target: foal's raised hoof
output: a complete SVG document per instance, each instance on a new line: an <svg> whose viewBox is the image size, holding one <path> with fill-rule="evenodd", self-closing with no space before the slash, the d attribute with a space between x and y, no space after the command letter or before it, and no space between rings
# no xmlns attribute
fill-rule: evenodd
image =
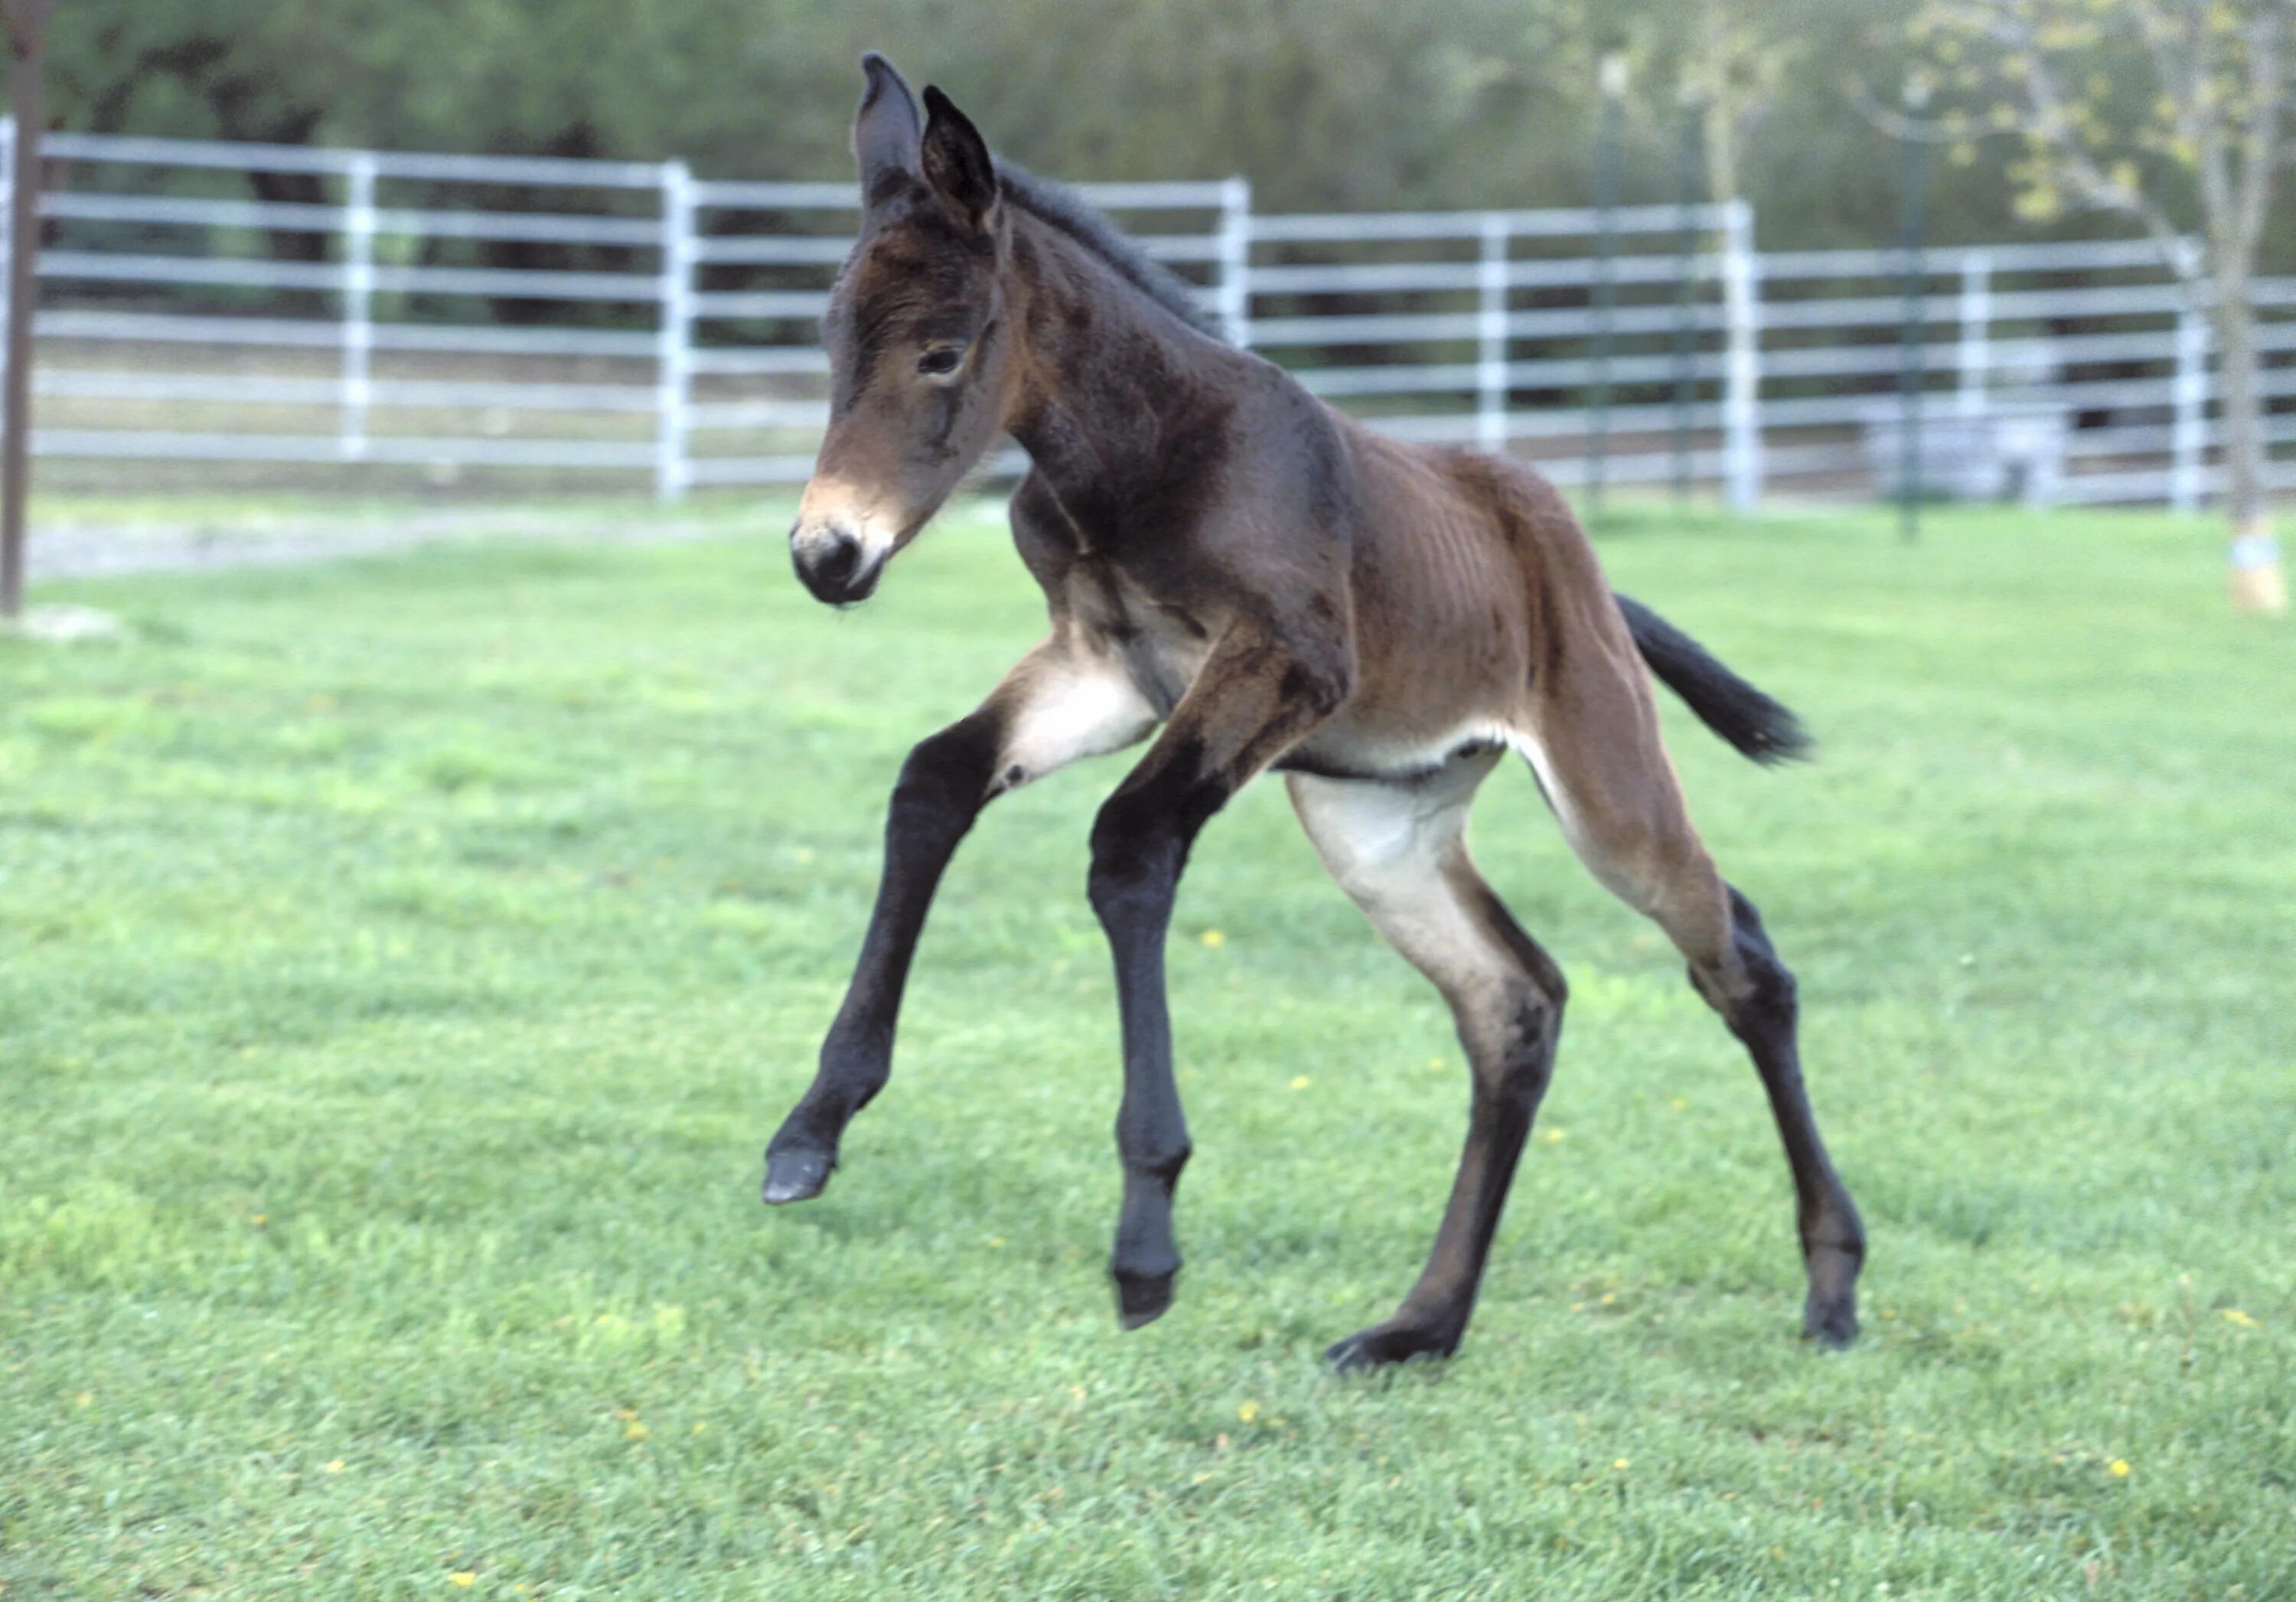
<svg viewBox="0 0 2296 1602"><path fill-rule="evenodd" d="M1337 1373L1358 1372L1404 1362L1447 1359L1455 1353L1461 1339L1458 1333L1392 1322L1368 1327L1329 1347L1324 1360Z"/></svg>
<svg viewBox="0 0 2296 1602"><path fill-rule="evenodd" d="M1177 1269L1159 1274L1136 1274L1111 1267L1111 1273L1115 1288L1120 1325L1127 1331L1137 1329L1157 1319L1168 1310L1173 1302Z"/></svg>
<svg viewBox="0 0 2296 1602"><path fill-rule="evenodd" d="M833 1154L800 1148L767 1152L767 1170L761 1199L768 1205L781 1205L811 1199L821 1193L837 1163Z"/></svg>

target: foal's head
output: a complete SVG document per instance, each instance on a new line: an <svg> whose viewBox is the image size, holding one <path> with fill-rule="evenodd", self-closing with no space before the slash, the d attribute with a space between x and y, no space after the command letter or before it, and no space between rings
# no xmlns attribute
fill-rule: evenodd
<svg viewBox="0 0 2296 1602"><path fill-rule="evenodd" d="M816 597L831 604L857 602L873 593L889 560L929 520L996 436L1004 407L1010 337L1000 272L1010 237L992 157L974 126L934 86L924 90L925 114L891 65L873 53L863 60L867 81L851 135L862 186L861 231L831 296L824 329L832 382L829 426L791 536L796 572Z"/></svg>

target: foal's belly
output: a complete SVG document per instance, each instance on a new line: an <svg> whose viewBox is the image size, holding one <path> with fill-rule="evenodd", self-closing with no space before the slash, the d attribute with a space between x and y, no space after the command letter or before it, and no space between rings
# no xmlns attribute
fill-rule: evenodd
<svg viewBox="0 0 2296 1602"><path fill-rule="evenodd" d="M1468 676L1445 663L1434 673L1446 690L1427 706L1425 694L1365 691L1276 760L1275 769L1336 777L1406 781L1431 776L1459 760L1505 748L1520 735L1503 697L1477 695ZM1160 719L1167 718L1201 670L1224 620L1153 597L1112 569L1088 569L1071 575L1066 596L1070 615L1103 653L1117 660Z"/></svg>
<svg viewBox="0 0 2296 1602"><path fill-rule="evenodd" d="M1351 719L1344 712L1313 731L1274 762L1275 769L1332 778L1408 783L1433 776L1461 760L1494 753L1514 743L1515 732L1495 720L1471 719L1414 728L1378 728Z"/></svg>

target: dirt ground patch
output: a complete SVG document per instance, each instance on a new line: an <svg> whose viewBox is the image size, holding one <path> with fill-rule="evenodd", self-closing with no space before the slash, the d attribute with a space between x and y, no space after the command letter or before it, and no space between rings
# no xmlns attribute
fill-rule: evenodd
<svg viewBox="0 0 2296 1602"><path fill-rule="evenodd" d="M213 513L67 508L48 515L36 514L28 541L28 570L33 582L133 573L275 565L396 552L437 544L474 540L541 540L568 543L625 543L705 538L751 520L755 505L662 508L634 505L600 507L466 507L227 509Z"/></svg>

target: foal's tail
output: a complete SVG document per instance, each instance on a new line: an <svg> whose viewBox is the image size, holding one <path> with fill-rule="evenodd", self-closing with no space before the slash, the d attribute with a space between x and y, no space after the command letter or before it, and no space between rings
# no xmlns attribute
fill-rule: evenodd
<svg viewBox="0 0 2296 1602"><path fill-rule="evenodd" d="M1702 722L1740 752L1765 767L1808 756L1812 741L1794 712L1729 670L1693 639L1638 602L1620 594L1616 598L1637 649L1654 675L1674 691Z"/></svg>

